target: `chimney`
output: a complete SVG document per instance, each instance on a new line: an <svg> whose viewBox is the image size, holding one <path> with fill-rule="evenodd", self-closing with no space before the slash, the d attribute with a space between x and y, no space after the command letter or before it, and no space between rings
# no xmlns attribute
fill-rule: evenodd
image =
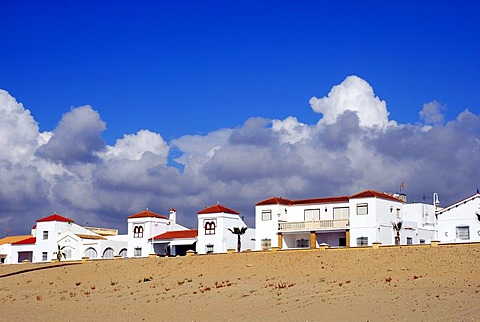
<svg viewBox="0 0 480 322"><path fill-rule="evenodd" d="M172 223L176 223L176 210L175 208L171 208L169 212L169 219Z"/></svg>

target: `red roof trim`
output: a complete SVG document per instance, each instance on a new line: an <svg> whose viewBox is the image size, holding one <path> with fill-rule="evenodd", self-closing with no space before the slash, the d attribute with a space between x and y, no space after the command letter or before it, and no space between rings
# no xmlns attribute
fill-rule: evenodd
<svg viewBox="0 0 480 322"><path fill-rule="evenodd" d="M74 223L74 221L73 220L59 215L55 213L51 215L37 220L36 222L49 222L54 221L69 222Z"/></svg>
<svg viewBox="0 0 480 322"><path fill-rule="evenodd" d="M266 205L290 205L294 202L293 201L279 197L273 197L259 202L256 204L257 206Z"/></svg>
<svg viewBox="0 0 480 322"><path fill-rule="evenodd" d="M153 212L149 210L146 210L135 214L128 217L127 217L128 219L143 218L152 218L168 219L166 216L160 215Z"/></svg>
<svg viewBox="0 0 480 322"><path fill-rule="evenodd" d="M354 195L350 196L350 199L365 198L370 198L374 197L389 200L398 202L402 202L401 200L391 195L384 193L372 190L367 190L362 192L361 192Z"/></svg>
<svg viewBox="0 0 480 322"><path fill-rule="evenodd" d="M294 200L293 204L297 205L304 204L311 204L316 203L314 204L333 203L348 202L350 197L346 196L340 196L338 197L316 198L314 199Z"/></svg>
<svg viewBox="0 0 480 322"><path fill-rule="evenodd" d="M255 206L270 205L285 205L289 206L293 205L312 204L337 203L347 202L351 199L366 198L370 198L374 197L398 202L402 202L400 199L384 193L372 190L368 190L349 196L341 196L322 198L303 199L295 200L290 200L282 198L275 197L258 202Z"/></svg>
<svg viewBox="0 0 480 322"><path fill-rule="evenodd" d="M154 240L158 240L186 238L194 238L198 236L198 230L182 230L178 231L171 231L163 233L154 237Z"/></svg>
<svg viewBox="0 0 480 322"><path fill-rule="evenodd" d="M240 213L236 211L223 206L219 204L209 207L206 208L198 212L197 214L202 214L221 213L228 213L232 214L239 215Z"/></svg>
<svg viewBox="0 0 480 322"><path fill-rule="evenodd" d="M28 238L12 243L12 245L16 245L31 244L35 244L36 242L36 237L32 237L34 236Z"/></svg>

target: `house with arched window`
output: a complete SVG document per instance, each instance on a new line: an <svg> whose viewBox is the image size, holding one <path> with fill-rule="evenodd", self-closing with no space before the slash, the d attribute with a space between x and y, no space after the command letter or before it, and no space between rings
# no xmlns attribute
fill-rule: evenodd
<svg viewBox="0 0 480 322"><path fill-rule="evenodd" d="M176 209L170 209L169 217L155 213L147 209L143 211L127 217L128 231L128 240L127 257L147 257L151 254L156 254L162 256L175 254L175 248L170 248L175 245L175 241L168 238L156 238L159 236L168 232L187 231L191 231L187 228L177 223L176 222ZM196 241L196 235L192 236L193 240L188 240L193 245Z"/></svg>
<svg viewBox="0 0 480 322"><path fill-rule="evenodd" d="M47 262L57 258L57 253L60 248L63 254L62 259L71 260L80 260L85 257L93 259L100 258L112 258L122 254L126 255L127 241L126 236L117 235L117 231L112 229L85 227L76 224L72 219L64 217L55 213L51 215L37 220L35 225L32 229L32 235L28 238L14 242L11 246L11 252L9 257L11 263L19 263L26 260L32 262Z"/></svg>
<svg viewBox="0 0 480 322"><path fill-rule="evenodd" d="M238 236L232 233L229 229L234 230L234 228L242 228L247 226L238 212L218 204L217 204L199 211L197 214L198 222L198 238L196 250L198 254L217 253L226 253L228 249L237 249L237 244ZM244 235L240 236L241 240L242 250L249 249L253 249L255 245L255 229L248 228Z"/></svg>

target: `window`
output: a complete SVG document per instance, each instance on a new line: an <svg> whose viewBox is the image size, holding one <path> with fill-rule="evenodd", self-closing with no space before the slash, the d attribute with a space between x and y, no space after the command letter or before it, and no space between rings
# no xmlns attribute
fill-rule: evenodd
<svg viewBox="0 0 480 322"><path fill-rule="evenodd" d="M142 256L142 249L141 247L138 247L134 248L134 256L139 257L137 256Z"/></svg>
<svg viewBox="0 0 480 322"><path fill-rule="evenodd" d="M215 233L216 224L215 221L206 221L204 225L205 231L205 235L214 235Z"/></svg>
<svg viewBox="0 0 480 322"><path fill-rule="evenodd" d="M304 219L305 221L309 221L320 220L320 209L306 209L308 210L304 210Z"/></svg>
<svg viewBox="0 0 480 322"><path fill-rule="evenodd" d="M296 241L296 247L299 248L306 248L310 247L310 240L308 239L302 239L304 238L301 239Z"/></svg>
<svg viewBox="0 0 480 322"><path fill-rule="evenodd" d="M84 253L84 257L88 257L89 259L93 259L97 258L98 255L96 250L94 248L90 247L86 249Z"/></svg>
<svg viewBox="0 0 480 322"><path fill-rule="evenodd" d="M210 244L209 244L207 245L206 246L206 253L213 253L214 249L214 245Z"/></svg>
<svg viewBox="0 0 480 322"><path fill-rule="evenodd" d="M42 261L47 261L48 256L47 253L48 252L42 252Z"/></svg>
<svg viewBox="0 0 480 322"><path fill-rule="evenodd" d="M266 250L271 248L271 239L262 239L261 242L261 246L262 250Z"/></svg>
<svg viewBox="0 0 480 322"><path fill-rule="evenodd" d="M357 246L367 246L368 244L368 237L358 237L357 240Z"/></svg>
<svg viewBox="0 0 480 322"><path fill-rule="evenodd" d="M126 248L122 249L119 253L119 256L124 257L122 258L127 257L127 249Z"/></svg>
<svg viewBox="0 0 480 322"><path fill-rule="evenodd" d="M272 220L272 214L271 210L265 210L263 211L262 212L262 221L267 221Z"/></svg>
<svg viewBox="0 0 480 322"><path fill-rule="evenodd" d="M407 241L407 245L412 245L413 243L413 239L411 237L407 237L406 239Z"/></svg>
<svg viewBox="0 0 480 322"><path fill-rule="evenodd" d="M68 247L66 247L65 249L64 247L63 253L65 254L65 258L68 259L72 258L72 248Z"/></svg>
<svg viewBox="0 0 480 322"><path fill-rule="evenodd" d="M339 207L333 209L333 218L336 219L348 219L349 217L349 207Z"/></svg>
<svg viewBox="0 0 480 322"><path fill-rule="evenodd" d="M470 239L469 228L469 226L457 226L456 229L456 235L457 239L463 240L467 240Z"/></svg>
<svg viewBox="0 0 480 322"><path fill-rule="evenodd" d="M425 239L420 239L420 244L425 244Z"/></svg>
<svg viewBox="0 0 480 322"><path fill-rule="evenodd" d="M368 204L364 203L365 204L357 204L357 215L367 215L368 213Z"/></svg>
<svg viewBox="0 0 480 322"><path fill-rule="evenodd" d="M134 230L134 238L143 238L144 229L143 226L135 226L133 232Z"/></svg>
<svg viewBox="0 0 480 322"><path fill-rule="evenodd" d="M48 240L48 231L43 231L43 240Z"/></svg>
<svg viewBox="0 0 480 322"><path fill-rule="evenodd" d="M101 258L108 259L114 258L114 251L111 247L105 249L103 254Z"/></svg>

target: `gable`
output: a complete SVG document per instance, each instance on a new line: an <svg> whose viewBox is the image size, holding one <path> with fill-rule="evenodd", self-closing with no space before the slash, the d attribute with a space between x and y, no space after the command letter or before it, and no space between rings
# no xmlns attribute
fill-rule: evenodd
<svg viewBox="0 0 480 322"><path fill-rule="evenodd" d="M232 214L239 215L240 213L236 211L223 206L220 204L216 204L216 205L208 207L202 210L197 213L199 215L206 214L223 213L227 213Z"/></svg>
<svg viewBox="0 0 480 322"><path fill-rule="evenodd" d="M437 212L438 220L459 219L461 218L466 219L478 219L480 215L480 194L476 194L471 196L449 206L444 208Z"/></svg>
<svg viewBox="0 0 480 322"><path fill-rule="evenodd" d="M57 221L70 223L74 223L74 221L73 220L59 215L55 213L51 215L37 220L36 222L46 222Z"/></svg>

